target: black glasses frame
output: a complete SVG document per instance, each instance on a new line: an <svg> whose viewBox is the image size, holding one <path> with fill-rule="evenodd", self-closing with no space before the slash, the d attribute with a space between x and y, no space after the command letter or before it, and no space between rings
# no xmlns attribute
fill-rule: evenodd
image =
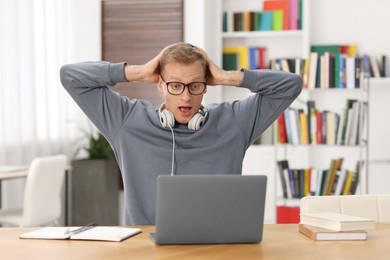
<svg viewBox="0 0 390 260"><path fill-rule="evenodd" d="M178 81L175 81L165 82L163 78L160 76L163 82L166 84L168 92L172 95L176 95L174 96L181 95L184 91L186 87L191 95L202 95L204 92L206 88L207 84L206 82L197 81L186 84ZM170 92L169 85L169 84L173 83L182 84L180 85L184 86L181 92L179 93L174 93ZM190 85L195 84L193 83L198 83L203 84L203 89L201 93L192 93L191 90Z"/></svg>

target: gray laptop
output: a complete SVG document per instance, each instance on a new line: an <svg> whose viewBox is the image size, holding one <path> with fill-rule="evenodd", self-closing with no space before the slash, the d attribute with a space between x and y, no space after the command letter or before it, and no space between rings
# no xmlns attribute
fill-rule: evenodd
<svg viewBox="0 0 390 260"><path fill-rule="evenodd" d="M259 243L262 239L267 176L219 175L183 175L181 176L159 176L157 183L156 222L156 232L150 235L157 244L200 244Z"/></svg>

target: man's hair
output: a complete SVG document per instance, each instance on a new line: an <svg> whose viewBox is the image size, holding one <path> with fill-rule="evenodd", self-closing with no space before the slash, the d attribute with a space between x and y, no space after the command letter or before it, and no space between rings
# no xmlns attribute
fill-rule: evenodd
<svg viewBox="0 0 390 260"><path fill-rule="evenodd" d="M166 65L171 62L177 62L186 65L191 64L196 61L200 61L201 64L204 68L206 78L208 74L208 69L207 62L201 51L194 46L188 43L180 42L166 49L163 53L160 60L160 74L164 71Z"/></svg>

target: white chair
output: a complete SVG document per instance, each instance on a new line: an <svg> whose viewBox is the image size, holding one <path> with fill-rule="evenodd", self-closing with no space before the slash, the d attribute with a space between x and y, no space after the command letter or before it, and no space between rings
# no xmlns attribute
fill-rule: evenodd
<svg viewBox="0 0 390 260"><path fill-rule="evenodd" d="M324 196L310 196L302 198L300 202L300 214L316 213L327 212L344 214L373 219L379 223L390 222L390 194L384 194L378 195L369 194L365 195Z"/></svg>
<svg viewBox="0 0 390 260"><path fill-rule="evenodd" d="M46 224L57 222L61 214L62 208L61 197L62 189L64 182L67 158L65 155L58 155L46 157L36 158L32 160L27 177L24 193L23 208L21 209L8 209L0 210L0 224L23 227L36 226L42 226Z"/></svg>

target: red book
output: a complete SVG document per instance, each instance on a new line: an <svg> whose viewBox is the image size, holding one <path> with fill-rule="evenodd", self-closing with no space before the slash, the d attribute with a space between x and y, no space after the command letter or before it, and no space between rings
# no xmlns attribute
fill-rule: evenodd
<svg viewBox="0 0 390 260"><path fill-rule="evenodd" d="M281 10L283 13L283 30L289 30L290 28L289 24L290 20L289 15L289 1L287 0L264 0L263 5L263 11L270 11Z"/></svg>
<svg viewBox="0 0 390 260"><path fill-rule="evenodd" d="M264 47L259 47L258 50L259 65L259 69L265 69L267 68L266 61L266 48Z"/></svg>
<svg viewBox="0 0 390 260"><path fill-rule="evenodd" d="M284 113L282 113L278 118L279 140L281 144L286 144L288 142L287 139L286 128L285 124L285 120Z"/></svg>
<svg viewBox="0 0 390 260"><path fill-rule="evenodd" d="M277 207L277 221L276 219L277 224L300 223L300 217L299 212L300 214L300 208L298 207L278 206Z"/></svg>
<svg viewBox="0 0 390 260"><path fill-rule="evenodd" d="M322 136L322 112L318 111L316 111L316 120L317 118L316 122L317 124L316 129L317 135L316 133L317 140L317 144L321 144L323 143Z"/></svg>

